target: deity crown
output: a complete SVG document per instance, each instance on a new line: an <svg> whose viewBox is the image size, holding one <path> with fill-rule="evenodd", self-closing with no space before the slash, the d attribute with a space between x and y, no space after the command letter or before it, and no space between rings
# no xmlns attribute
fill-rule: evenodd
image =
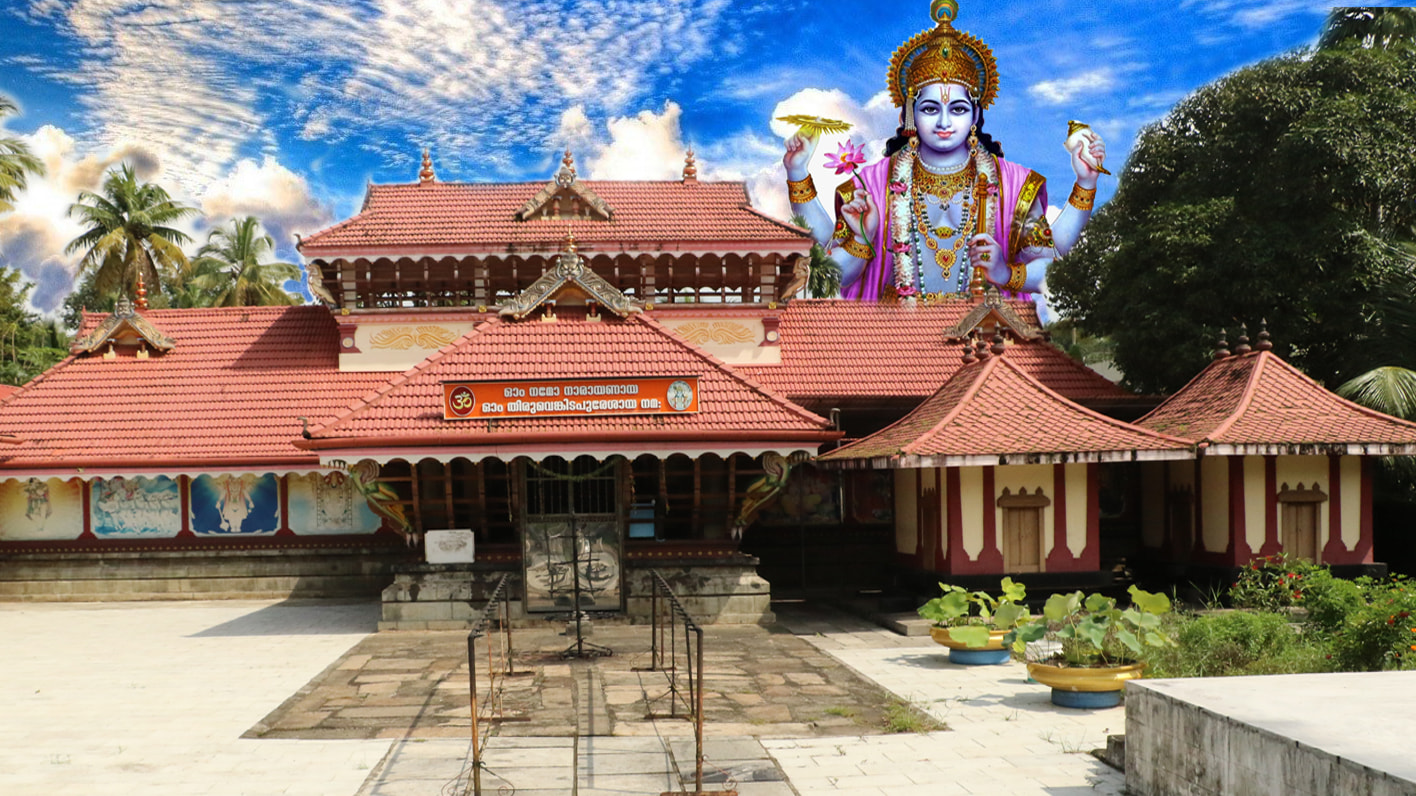
<svg viewBox="0 0 1416 796"><path fill-rule="evenodd" d="M890 67L890 93L895 106L902 107L914 97L920 88L935 83L955 83L967 86L981 107L987 108L997 96L998 75L996 60L989 47L976 37L953 28L952 23L960 10L956 0L932 0L931 16L938 23L935 28L915 35L894 52Z"/></svg>

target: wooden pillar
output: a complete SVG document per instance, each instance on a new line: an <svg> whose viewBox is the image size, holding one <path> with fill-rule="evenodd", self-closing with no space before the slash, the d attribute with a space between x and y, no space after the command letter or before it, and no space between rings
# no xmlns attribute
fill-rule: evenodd
<svg viewBox="0 0 1416 796"><path fill-rule="evenodd" d="M356 273L354 264L344 260L336 260L334 264L338 270L338 277L342 293L341 306L346 309L357 308L358 303Z"/></svg>
<svg viewBox="0 0 1416 796"><path fill-rule="evenodd" d="M1050 509L1053 515L1053 527L1054 533L1051 548L1045 559L1044 571L1065 571L1073 569L1074 559L1067 542L1068 525L1067 510L1068 486L1066 480L1066 464L1053 464L1053 497Z"/></svg>
<svg viewBox="0 0 1416 796"><path fill-rule="evenodd" d="M276 476L279 501L279 522L276 536L296 536L295 532L290 528L289 493L289 479L294 476L287 474L282 476Z"/></svg>
<svg viewBox="0 0 1416 796"><path fill-rule="evenodd" d="M177 538L188 538L196 536L191 529L190 518L191 511L190 498L190 491L191 477L184 475L180 475L176 478L179 491L180 529Z"/></svg>
<svg viewBox="0 0 1416 796"><path fill-rule="evenodd" d="M761 303L766 303L776 301L776 270L778 259L778 255L772 254L762 258L759 265L759 282Z"/></svg>
<svg viewBox="0 0 1416 796"><path fill-rule="evenodd" d="M92 540L96 538L92 528L91 506L92 502L91 491L94 480L85 482L80 478L80 487L82 506L82 514L83 529L79 538L83 540Z"/></svg>
<svg viewBox="0 0 1416 796"><path fill-rule="evenodd" d="M414 531L421 534L425 531L422 514L422 504L420 491L419 464L416 460L410 460L410 488L412 504L413 525Z"/></svg>
<svg viewBox="0 0 1416 796"><path fill-rule="evenodd" d="M1276 456L1268 455L1264 457L1264 492L1265 540L1259 551L1260 556L1269 556L1277 554L1280 550L1279 513L1277 497L1278 487L1276 473ZM1240 564L1247 563L1241 560Z"/></svg>
<svg viewBox="0 0 1416 796"><path fill-rule="evenodd" d="M452 529L457 527L453 497L453 461L449 461L439 463L442 469L446 528Z"/></svg>

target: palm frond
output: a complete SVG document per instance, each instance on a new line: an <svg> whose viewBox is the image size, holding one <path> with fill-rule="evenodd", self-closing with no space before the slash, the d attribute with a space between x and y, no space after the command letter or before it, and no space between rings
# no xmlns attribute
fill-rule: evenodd
<svg viewBox="0 0 1416 796"><path fill-rule="evenodd" d="M1337 388L1337 393L1355 402L1389 415L1406 419L1416 419L1416 371L1394 366L1383 366L1364 373L1346 382Z"/></svg>

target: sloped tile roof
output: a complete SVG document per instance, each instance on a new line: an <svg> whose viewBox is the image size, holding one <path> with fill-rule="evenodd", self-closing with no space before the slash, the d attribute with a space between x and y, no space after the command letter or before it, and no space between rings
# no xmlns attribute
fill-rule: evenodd
<svg viewBox="0 0 1416 796"><path fill-rule="evenodd" d="M648 437L686 440L746 438L758 434L822 441L839 437L824 420L736 373L731 367L693 347L653 319L642 315L591 323L563 312L559 322L489 320L377 391L366 396L336 418L311 432L312 439L301 446L320 449L387 447L408 444L459 446L570 435L589 436L608 443ZM443 420L442 381L537 379L564 377L641 377L699 375L700 409L696 414L550 417L485 420Z"/></svg>
<svg viewBox="0 0 1416 796"><path fill-rule="evenodd" d="M0 408L0 434L21 437L21 445L0 447L0 473L7 469L86 466L205 466L314 461L314 457L291 446L302 430L299 415L319 423L390 377L385 373L341 373L338 369L338 331L328 309L317 307L240 308L143 311L146 319L176 344L172 350L142 360L129 355L106 360L100 355L71 356L15 393ZM81 332L95 329L107 315L87 314Z"/></svg>
<svg viewBox="0 0 1416 796"><path fill-rule="evenodd" d="M777 243L806 252L811 244L809 232L770 218L751 207L744 183L729 182L631 181L587 181L583 182L614 209L614 221L551 218L519 221L514 216L546 183L427 183L370 185L363 209L356 216L304 238L298 248L309 259L351 251L402 249L425 251L505 251L508 246L557 251L569 228L585 249L618 248L626 244L647 248L690 249L724 243Z"/></svg>
<svg viewBox="0 0 1416 796"><path fill-rule="evenodd" d="M1191 442L1126 424L1074 404L1033 377L1013 357L1014 348L1002 355L962 366L946 384L907 416L879 432L819 457L819 461L884 466L909 467L1125 460L1135 458L1191 458Z"/></svg>
<svg viewBox="0 0 1416 796"><path fill-rule="evenodd" d="M1255 351L1214 361L1188 384L1136 423L1152 430L1208 441L1215 453L1316 453L1320 451L1381 454L1416 453L1416 425L1363 407L1336 396L1270 351Z"/></svg>
<svg viewBox="0 0 1416 796"><path fill-rule="evenodd" d="M846 398L912 398L918 401L935 392L961 366L960 345L946 342L944 336L976 306L967 301L911 306L835 300L793 300L781 314L781 365L739 367L756 380L799 402ZM1049 387L1075 401L1131 400L1135 397L1048 343L1037 341L1010 346L1008 358ZM1040 325L1033 305L1028 302L1009 302L1014 312L1029 324Z"/></svg>

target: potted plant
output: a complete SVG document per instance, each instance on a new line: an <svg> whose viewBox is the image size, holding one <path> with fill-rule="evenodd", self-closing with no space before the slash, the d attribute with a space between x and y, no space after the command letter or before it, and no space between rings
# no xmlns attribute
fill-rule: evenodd
<svg viewBox="0 0 1416 796"><path fill-rule="evenodd" d="M1029 618L1029 612L1022 603L1026 593L1024 585L1004 576L1001 582L1001 593L996 597L982 591L969 591L959 586L940 583L941 595L929 601L918 609L919 616L934 621L930 636L937 642L949 648L949 662L964 665L1002 664L1010 659L1006 636Z"/></svg>
<svg viewBox="0 0 1416 796"><path fill-rule="evenodd" d="M1046 602L1041 616L1019 627L1011 643L1014 652L1025 656L1027 643L1038 641L1055 642L1042 659L1028 662L1029 675L1036 681L1052 688L1052 702L1060 706L1080 708L1110 707L1119 704L1125 681L1142 676L1145 663L1138 662L1146 647L1172 646L1176 642L1162 627L1162 616L1171 610L1171 602L1165 595L1147 592L1132 585L1129 589L1132 605L1124 610L1117 607L1117 599L1100 594L1083 595L1080 591L1067 594L1053 594Z"/></svg>

